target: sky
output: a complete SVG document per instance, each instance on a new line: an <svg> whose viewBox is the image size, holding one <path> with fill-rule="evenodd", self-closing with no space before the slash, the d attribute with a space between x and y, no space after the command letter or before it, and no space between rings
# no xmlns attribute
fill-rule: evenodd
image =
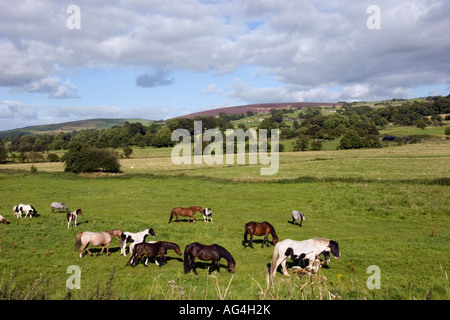
<svg viewBox="0 0 450 320"><path fill-rule="evenodd" d="M139 118L160 120L209 109L257 103L284 102L309 102L370 101L397 98L409 98L450 94L450 0L384 0L380 1L320 0L132 0L125 1L89 0L20 0L16 1L0 0L0 131L32 125L96 118Z"/></svg>

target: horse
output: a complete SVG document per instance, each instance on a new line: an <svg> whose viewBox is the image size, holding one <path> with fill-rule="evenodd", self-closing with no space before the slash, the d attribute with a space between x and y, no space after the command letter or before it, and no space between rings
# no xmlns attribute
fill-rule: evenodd
<svg viewBox="0 0 450 320"><path fill-rule="evenodd" d="M93 256L91 252L86 248L90 244L94 246L102 246L101 252L96 255L100 255L104 251L104 247L106 244L107 251L107 255L109 255L109 246L113 238L116 236L120 237L122 234L122 230L118 229L110 230L102 232L91 232L87 231L78 233L76 237L75 251L79 251L77 250L80 249L79 257L82 258L82 253L84 249L92 256ZM81 245L81 250L80 248Z"/></svg>
<svg viewBox="0 0 450 320"><path fill-rule="evenodd" d="M295 225L297 220L299 223L300 227L302 227L302 221L305 221L305 214L303 212L295 210L292 210L291 214L293 221L292 223Z"/></svg>
<svg viewBox="0 0 450 320"><path fill-rule="evenodd" d="M13 212L16 217L19 218L19 217L22 218L22 214L25 213L25 219L29 214L30 218L35 214L37 214L37 212L33 206L29 205L19 204L18 206L14 206L13 208Z"/></svg>
<svg viewBox="0 0 450 320"><path fill-rule="evenodd" d="M6 218L1 215L0 216L0 222L6 225L10 224L6 219Z"/></svg>
<svg viewBox="0 0 450 320"><path fill-rule="evenodd" d="M283 275L288 276L286 265L286 260L289 256L300 259L309 259L309 264L307 267L313 267L315 260L317 260L319 255L323 254L327 263L330 263L330 251L336 259L340 259L340 250L337 242L326 238L316 238L302 241L297 241L290 239L284 240L276 244L274 249L271 267L271 276L275 277L278 266L281 264L283 273Z"/></svg>
<svg viewBox="0 0 450 320"><path fill-rule="evenodd" d="M69 228L71 220L72 222L73 220L73 226L76 227L77 223L77 219L78 215L82 215L82 213L81 209L78 209L73 212L72 213L68 212L66 218L67 216L67 228Z"/></svg>
<svg viewBox="0 0 450 320"><path fill-rule="evenodd" d="M212 212L210 208L204 208L202 211L203 218L204 222L208 222L208 216L209 218L212 224L213 221L212 220Z"/></svg>
<svg viewBox="0 0 450 320"><path fill-rule="evenodd" d="M52 202L50 206L52 213L59 212L61 212L65 211L68 215L70 212L70 211L68 207L63 203L57 202Z"/></svg>
<svg viewBox="0 0 450 320"><path fill-rule="evenodd" d="M270 233L272 236L272 241L275 246L278 242L278 237L273 226L266 221L265 221L261 223L255 222L249 222L245 225L244 238L243 244L245 249L247 242L252 249L253 247L252 239L253 240L253 235L260 236L264 235L264 239L262 243L262 249L267 242L267 247L269 247L268 234ZM250 234L250 241L247 240L247 235Z"/></svg>
<svg viewBox="0 0 450 320"><path fill-rule="evenodd" d="M184 216L189 216L188 223L190 223L190 219L193 218L193 222L195 223L196 221L194 215L197 211L200 212L202 212L202 207L196 206L192 206L188 208L177 207L172 209L170 218L168 223L169 223L173 220L172 219L174 215L176 218L177 223L179 223L178 216L179 215Z"/></svg>
<svg viewBox="0 0 450 320"><path fill-rule="evenodd" d="M211 260L212 262L208 269L208 273L210 274L214 265L218 266L217 267L217 272L220 273L220 259L223 258L227 260L228 264L227 268L231 273L235 273L235 267L236 263L232 255L224 248L219 245L215 244L209 245L205 245L195 242L190 244L185 248L184 253L184 272L188 274L192 268L194 272L197 276L198 275L195 264L195 259L198 258L203 261L207 261Z"/></svg>
<svg viewBox="0 0 450 320"><path fill-rule="evenodd" d="M145 257L150 258L156 258L159 254L160 260L159 266L161 267L166 261L165 253L166 255L168 250L174 250L178 255L182 255L179 245L175 243L164 241L158 241L151 243L137 243L134 247L130 259L126 265L131 265L133 268L137 263L137 259L141 258L141 262L143 263L145 267L148 267Z"/></svg>
<svg viewBox="0 0 450 320"><path fill-rule="evenodd" d="M153 229L151 228L146 229L146 230L136 233L127 232L123 232L119 239L119 242L121 250L121 255L127 256L126 255L126 244L130 242L129 251L130 255L132 254L133 248L136 244L143 242L145 242L146 237L150 234L153 237L155 237L155 233Z"/></svg>

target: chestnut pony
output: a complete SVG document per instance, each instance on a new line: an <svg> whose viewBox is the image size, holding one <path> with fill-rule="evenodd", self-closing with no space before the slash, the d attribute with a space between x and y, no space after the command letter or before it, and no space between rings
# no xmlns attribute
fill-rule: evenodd
<svg viewBox="0 0 450 320"><path fill-rule="evenodd" d="M193 222L195 223L195 219L194 215L197 211L201 213L202 211L202 207L198 206L192 206L187 208L177 207L172 209L170 218L168 223L172 222L172 220L175 215L177 223L179 223L178 217L179 215L184 216L188 216L188 223L190 223L190 219L193 218Z"/></svg>
<svg viewBox="0 0 450 320"><path fill-rule="evenodd" d="M268 234L270 233L272 236L272 241L275 246L278 242L278 237L273 226L266 221L261 223L255 222L248 222L245 226L244 239L243 244L246 248L247 242L252 249L253 247L252 241L254 235L259 236L264 235L264 239L262 243L262 247L263 249L265 242L269 248ZM247 240L247 235L250 235L250 241Z"/></svg>

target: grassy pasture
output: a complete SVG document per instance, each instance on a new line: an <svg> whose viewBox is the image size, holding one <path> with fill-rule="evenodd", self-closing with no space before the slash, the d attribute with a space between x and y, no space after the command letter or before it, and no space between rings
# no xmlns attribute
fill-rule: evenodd
<svg viewBox="0 0 450 320"><path fill-rule="evenodd" d="M0 298L5 299L324 299L340 297L344 299L449 299L450 236L449 141L421 144L371 150L359 150L281 153L279 174L272 176L259 176L259 166L248 165L178 166L171 163L170 149L134 149L133 158L120 160L124 174L114 175L95 174L78 176L62 173L62 164L38 163L36 175L29 172L30 164L0 165L0 213L12 223L0 226ZM182 249L191 242L217 243L228 249L236 259L236 272L233 276L223 268L221 274L206 275L206 263L199 262L198 275L183 273L182 259L171 250L168 254L168 263L161 268L150 262L147 269L140 263L134 268L126 266L127 258L119 255L118 240L113 239L110 256L79 257L74 250L75 236L80 231L100 231L117 228L127 231L137 232L149 227L155 228L156 239L177 242ZM332 261L328 268L322 268L317 277L300 279L294 275L285 279L279 272L273 282L266 277L274 247L260 249L260 236L254 241L255 249L243 248L242 243L245 222L265 220L274 225L280 239L290 238L299 240L317 237L326 237L338 241L343 258ZM212 207L214 223L203 223L200 214L196 213L197 223L189 224L183 218L180 224L168 223L171 207L197 205ZM64 214L51 214L49 206L52 201L64 201L71 209L82 208L84 213L79 219L79 227L67 229ZM40 216L32 219L17 219L12 216L12 206L20 203L32 203ZM67 269L71 264L81 267L81 290L66 289ZM378 265L381 271L381 289L369 290L366 284L368 278L367 267ZM291 209L299 209L307 214L302 228L289 223ZM100 248L91 248L95 254Z"/></svg>

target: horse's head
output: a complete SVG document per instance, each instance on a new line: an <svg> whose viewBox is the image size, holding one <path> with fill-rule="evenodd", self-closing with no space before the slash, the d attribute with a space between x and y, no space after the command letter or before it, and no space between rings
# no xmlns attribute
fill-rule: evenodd
<svg viewBox="0 0 450 320"><path fill-rule="evenodd" d="M149 234L153 236L151 237L155 237L155 233L153 229L151 228L149 228L148 231Z"/></svg>
<svg viewBox="0 0 450 320"><path fill-rule="evenodd" d="M77 215L82 215L82 210L81 209L77 209L76 212Z"/></svg>
<svg viewBox="0 0 450 320"><path fill-rule="evenodd" d="M231 259L228 263L227 270L232 273L235 273L235 266L236 264L234 259Z"/></svg>
<svg viewBox="0 0 450 320"><path fill-rule="evenodd" d="M340 257L340 251L338 243L336 241L330 240L328 247L329 247L331 252L336 259L339 259Z"/></svg>

